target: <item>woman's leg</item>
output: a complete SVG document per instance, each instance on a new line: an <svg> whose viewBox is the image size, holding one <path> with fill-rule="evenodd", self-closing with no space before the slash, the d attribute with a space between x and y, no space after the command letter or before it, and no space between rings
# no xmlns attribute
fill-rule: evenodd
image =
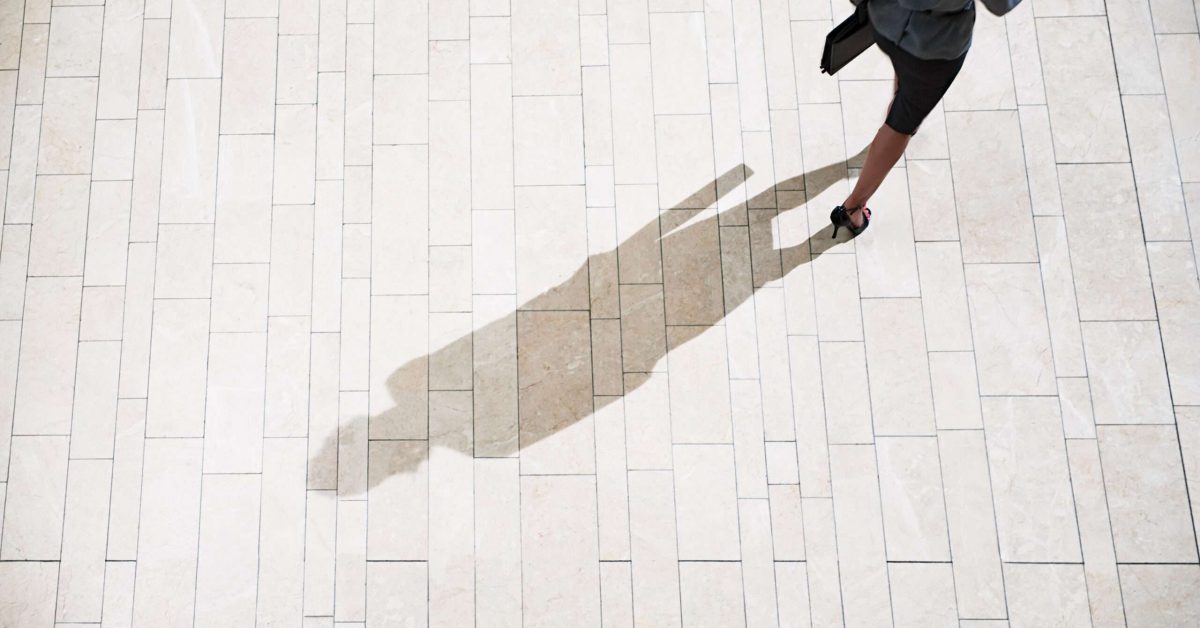
<svg viewBox="0 0 1200 628"><path fill-rule="evenodd" d="M911 136L899 133L885 124L880 128L870 146L864 165L854 189L842 205L848 210L865 206L893 167L904 153ZM856 227L862 224L864 217L862 212L856 211L849 216Z"/></svg>

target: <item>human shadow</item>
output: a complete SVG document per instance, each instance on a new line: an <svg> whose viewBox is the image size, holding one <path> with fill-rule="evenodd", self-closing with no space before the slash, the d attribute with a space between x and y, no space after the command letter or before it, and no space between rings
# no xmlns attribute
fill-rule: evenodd
<svg viewBox="0 0 1200 628"><path fill-rule="evenodd" d="M650 379L655 363L704 332L751 298L760 287L782 278L846 238L832 241L830 224L796 245L781 247L776 217L802 206L848 175L849 167L864 155L867 149L852 158L779 181L762 194L777 192L776 213L757 209L753 198L698 220L691 220L744 183L752 173L744 164L731 169L670 209L663 210L612 250L592 255L569 278L483 326L397 368L385 382L393 407L343 422L312 457L310 465L338 469L338 492L342 495L359 495L397 474L415 471L430 455L430 447L446 447L470 458L508 457L571 426L632 392ZM600 389L593 370L593 327L615 319L619 330L616 389ZM744 275L732 290L721 277L727 252L720 230L732 226L747 230L740 246ZM389 449L386 461L368 463L354 458L367 456L370 441L409 441L409 445ZM583 308L564 307L563 302L580 302L582 294ZM765 214L770 219L754 221L747 216ZM449 420L431 420L432 415L454 417Z"/></svg>

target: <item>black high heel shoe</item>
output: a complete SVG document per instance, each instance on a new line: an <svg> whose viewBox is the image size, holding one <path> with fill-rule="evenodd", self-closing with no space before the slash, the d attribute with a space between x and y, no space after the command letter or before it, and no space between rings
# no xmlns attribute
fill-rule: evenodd
<svg viewBox="0 0 1200 628"><path fill-rule="evenodd" d="M871 211L868 207L858 207L847 210L844 206L840 205L833 209L830 215L830 219L834 227L832 237L836 238L839 228L845 227L851 232L853 236L857 236L867 229L870 223ZM863 221L861 225L857 227L851 222L850 215L859 210L863 212Z"/></svg>

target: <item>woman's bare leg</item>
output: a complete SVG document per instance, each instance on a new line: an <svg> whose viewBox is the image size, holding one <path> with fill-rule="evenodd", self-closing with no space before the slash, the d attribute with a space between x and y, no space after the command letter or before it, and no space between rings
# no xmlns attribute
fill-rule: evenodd
<svg viewBox="0 0 1200 628"><path fill-rule="evenodd" d="M854 189L842 205L849 210L865 206L892 168L903 154L911 137L897 132L884 124L880 128L870 146L864 165ZM858 226L864 222L862 212L854 212L849 216L853 225ZM898 90L898 78L893 83L894 93Z"/></svg>

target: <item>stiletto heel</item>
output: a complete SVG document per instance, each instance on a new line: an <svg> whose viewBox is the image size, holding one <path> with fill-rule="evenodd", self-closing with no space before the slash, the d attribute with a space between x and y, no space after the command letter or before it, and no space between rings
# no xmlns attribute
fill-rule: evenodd
<svg viewBox="0 0 1200 628"><path fill-rule="evenodd" d="M851 232L852 236L857 236L867 229L870 222L871 212L869 208L863 207L858 207L848 210L844 206L840 205L831 210L830 219L834 227L832 237L835 238L840 227L845 227ZM863 220L861 226L855 227L850 218L850 214L860 210L864 213Z"/></svg>

